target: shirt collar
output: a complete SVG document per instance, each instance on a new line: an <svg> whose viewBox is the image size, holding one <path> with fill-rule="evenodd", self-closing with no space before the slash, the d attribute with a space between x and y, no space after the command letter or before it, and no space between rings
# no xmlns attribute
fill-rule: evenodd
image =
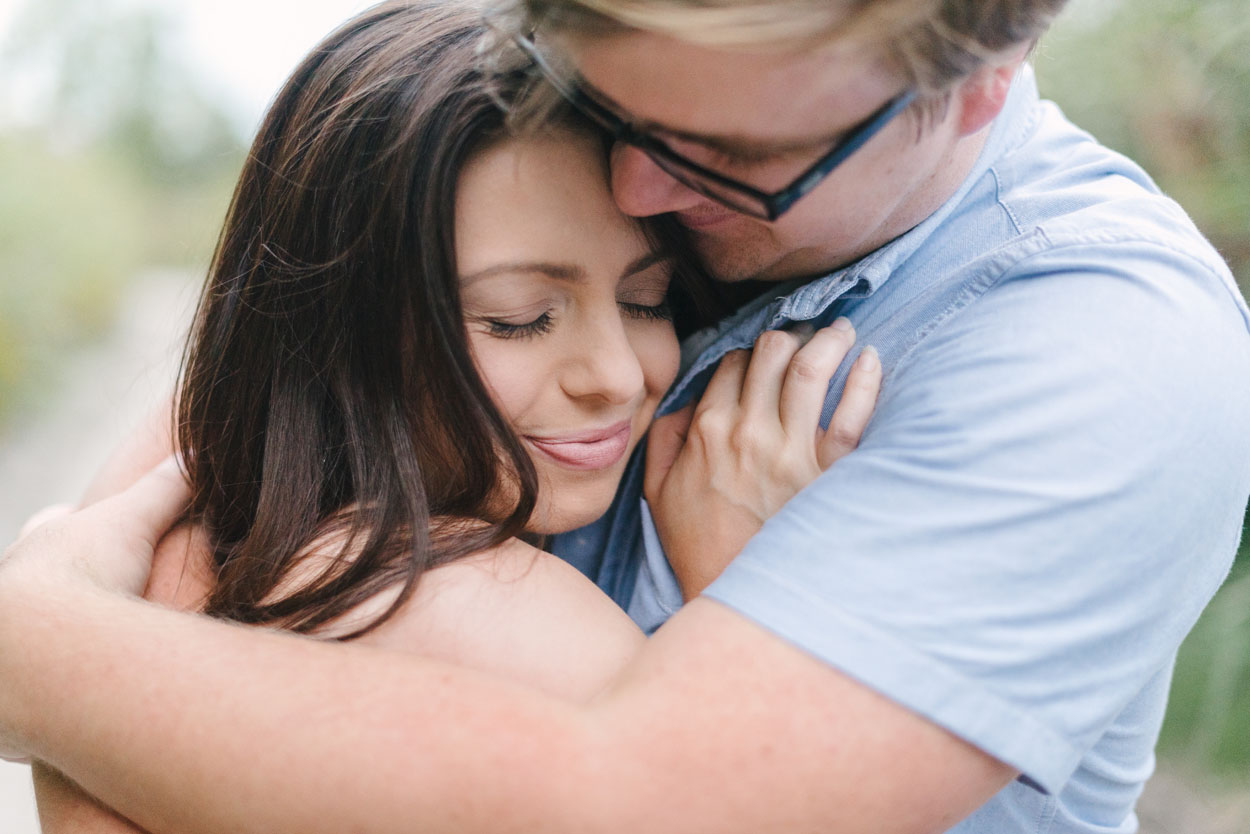
<svg viewBox="0 0 1250 834"><path fill-rule="evenodd" d="M828 308L835 301L844 297L865 297L874 294L902 264L915 253L961 204L974 186L998 161L1024 141L1035 125L1039 96L1032 67L1025 62L1014 80L1003 109L997 117L972 169L959 188L942 206L914 228L857 261L818 279L804 282L783 298L773 319L791 321L812 319Z"/></svg>

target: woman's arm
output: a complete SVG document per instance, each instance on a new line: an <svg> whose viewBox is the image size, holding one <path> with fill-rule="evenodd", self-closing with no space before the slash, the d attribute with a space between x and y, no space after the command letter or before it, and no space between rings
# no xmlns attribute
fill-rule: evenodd
<svg viewBox="0 0 1250 834"><path fill-rule="evenodd" d="M43 763L35 762L32 766L32 775L41 828L44 834L143 834L143 830L94 799L71 780ZM154 409L113 451L89 484L81 499L80 506L86 506L129 487L145 473L173 452L171 402ZM171 535L154 557L153 576L148 584L156 586L144 596L153 600L168 591L166 603L174 605L185 563L185 538ZM188 584L183 595L192 592Z"/></svg>
<svg viewBox="0 0 1250 834"><path fill-rule="evenodd" d="M173 395L167 402L153 409L151 413L131 431L113 451L97 472L83 494L80 505L86 506L108 496L113 495L128 487L149 470L175 452L172 434L173 418Z"/></svg>
<svg viewBox="0 0 1250 834"><path fill-rule="evenodd" d="M364 645L419 655L514 681L562 699L583 704L606 688L646 641L641 631L617 605L582 574L559 558L513 539L492 551L471 556L425 573L411 599L393 617L358 641ZM362 608L351 617L373 615Z"/></svg>
<svg viewBox="0 0 1250 834"><path fill-rule="evenodd" d="M607 596L567 563L516 540L490 551L427 572L413 596L397 614L359 640L360 644L427 656L526 684L554 696L584 703L605 689L645 641L641 632ZM144 598L178 610L197 611L211 587L207 542L200 531L184 525L161 538ZM45 765L36 764L35 789L44 834L142 834L142 829L100 803L66 777ZM390 604L390 594L383 593L330 626L326 635L348 632L376 616Z"/></svg>
<svg viewBox="0 0 1250 834"><path fill-rule="evenodd" d="M40 761L32 764L33 781L42 834L144 834L144 830L99 802L66 776ZM143 598L177 610L198 611L211 586L207 545L202 533L184 524L162 538L153 558L153 568Z"/></svg>
<svg viewBox="0 0 1250 834"><path fill-rule="evenodd" d="M67 777L44 764L37 762L32 765L32 774L35 788L41 831L45 834L146 834L143 830L95 800Z"/></svg>

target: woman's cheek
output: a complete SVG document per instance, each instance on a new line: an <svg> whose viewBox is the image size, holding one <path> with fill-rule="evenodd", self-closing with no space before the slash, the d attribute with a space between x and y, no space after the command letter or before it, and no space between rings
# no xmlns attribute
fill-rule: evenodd
<svg viewBox="0 0 1250 834"><path fill-rule="evenodd" d="M680 363L680 345L670 322L649 322L648 327L638 328L642 331L634 339L634 349L642 366L649 404L653 408L674 381L678 372Z"/></svg>
<svg viewBox="0 0 1250 834"><path fill-rule="evenodd" d="M515 426L516 421L524 415L539 393L536 389L547 375L539 357L530 347L530 340L516 339L501 339L485 333L470 337L470 346L480 376L494 403L506 420Z"/></svg>

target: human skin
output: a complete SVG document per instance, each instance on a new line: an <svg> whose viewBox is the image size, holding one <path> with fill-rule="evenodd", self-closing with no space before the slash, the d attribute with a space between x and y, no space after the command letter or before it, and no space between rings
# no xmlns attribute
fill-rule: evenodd
<svg viewBox="0 0 1250 834"><path fill-rule="evenodd" d="M663 312L672 269L666 258L658 258L636 222L618 212L610 196L601 142L591 134L558 131L539 137L500 142L480 152L467 163L457 190L457 253L470 349L496 404L520 436L584 435L604 423L625 426L609 443L574 443L584 458L571 463L532 451L540 486L531 532L543 534L581 526L602 514L613 497L628 455L646 430L659 398L677 373L678 348L671 322ZM572 567L553 556L515 539L501 547L430 570L399 613L360 639L359 644L421 654L523 682L555 696L583 702L598 692L643 642L643 635L616 605ZM179 610L199 610L212 587L208 541L185 525L161 540L144 598ZM80 791L69 779L39 763L34 772L42 825L45 832L134 832L134 825ZM393 595L383 594L321 630L321 637L352 630L382 613ZM170 447L167 411L142 429L123 455ZM524 327L542 315L542 330ZM110 488L106 480L87 495Z"/></svg>
<svg viewBox="0 0 1250 834"><path fill-rule="evenodd" d="M564 133L501 143L482 152L465 167L457 193L457 261L463 271L462 295L471 350L496 403L522 439L581 432L582 423L626 423L626 439L594 443L569 465L531 447L541 486L532 530L552 533L594 520L612 499L626 456L647 426L656 403L676 371L676 342L669 323L654 311L663 305L670 280L668 262L656 259L639 228L614 208L597 139ZM400 613L358 642L363 645L419 654L527 684L545 693L581 703L598 693L641 645L643 637L618 608L564 562L516 541L505 547L432 570ZM844 398L835 420L851 427L850 436L833 430L815 444L812 435L823 401L823 383L853 343L853 330L845 323L812 336L800 355L819 379L798 388L785 414L786 434L758 431L766 421L737 420L760 440L776 435L766 450L771 464L750 476L752 487L773 486L779 504L853 447L870 414L880 376L875 367L858 367L851 380L861 385ZM144 598L175 608L196 611L210 587L211 577L200 561L208 544L185 526L161 540ZM134 824L91 798L63 775L38 762L34 777L45 831L136 832ZM761 349L746 383L747 353L738 351L716 380L727 403L745 399L776 410L797 339L777 333L781 349ZM159 416L123 453L131 456L170 441ZM383 598L369 603L327 631L347 631L386 607ZM711 581L723 565L703 563L697 582Z"/></svg>
<svg viewBox="0 0 1250 834"><path fill-rule="evenodd" d="M671 212L690 229L695 247L717 279L778 281L824 274L873 251L929 216L959 185L983 144L988 124L1000 109L1024 50L1018 50L1002 64L979 72L957 87L949 114L922 128L913 112L897 117L777 221L770 223L732 211L676 182L637 148L618 144L612 158L613 191L621 210L639 217ZM667 36L631 32L567 43L582 74L593 87L639 121L706 138L718 147L741 148L751 162L716 164L717 169L766 188L779 188L847 130L905 89L906 83L881 59L879 46L835 43L812 51L779 48L729 49L689 44Z"/></svg>
<svg viewBox="0 0 1250 834"><path fill-rule="evenodd" d="M607 187L607 171L598 137L561 132L553 136L509 141L474 156L460 175L456 201L456 256L461 275L461 297L473 359L495 402L529 453L540 482L538 505L528 527L534 533L551 533L574 529L596 520L611 503L630 453L648 427L659 400L676 375L680 349L665 306L673 265L651 247L638 224L617 211Z"/></svg>
<svg viewBox="0 0 1250 834"><path fill-rule="evenodd" d="M437 569L405 610L360 643L405 651L416 651L533 684L544 691L582 701L592 694L615 657L607 629L593 627L602 614L576 583L582 579L555 558L536 562L530 554L515 554L519 562L469 560ZM780 454L778 468L784 473L803 446L814 460L830 463L858 440L828 432L814 447L809 438L822 397L818 388L791 374L801 358L809 369L824 361L831 368L844 351L834 330L818 332L799 355L793 352L798 340L789 339L790 350L757 349L757 355L748 368L745 352L736 352L726 364L731 372L718 374L706 400L721 410L780 396L791 429L806 430L805 444L798 441L801 431L791 431L782 441L763 444L769 452ZM131 823L94 800L66 778L42 764L35 765L43 828L49 832L92 832L104 834L140 831ZM211 581L182 556L196 550L185 529L161 540L154 570L148 581L146 597L182 608L195 607ZM852 426L870 411L873 389L866 398L843 397L852 410L836 415ZM165 483L151 497L172 506L170 493L178 494L180 485ZM544 634L542 623L570 628L584 640L571 642L556 630ZM761 437L769 421L745 416L740 423L754 427L751 437ZM535 645L542 645L547 663L533 663ZM872 369L852 375L852 381L872 379ZM481 627L488 620L512 631ZM582 653L553 650L580 645ZM172 823L152 830L184 830ZM615 641L624 650L631 648L628 640ZM824 352L824 359L810 351L813 346ZM491 610L490 618L482 618L482 608ZM117 514L111 507L104 521Z"/></svg>
<svg viewBox="0 0 1250 834"><path fill-rule="evenodd" d="M696 598L663 627L601 696L589 705L572 704L446 666L363 652L355 654L281 635L257 635L136 604L65 571L53 591L30 571L29 545L0 584L0 641L12 639L12 617L39 624L55 612L59 628L38 625L22 636L45 650L19 663L0 645L0 673L20 684L0 694L0 716L15 742L37 750L121 811L141 806L130 784L145 785L146 821L179 823L189 831L372 830L522 831L927 832L946 830L1014 777L1012 769L712 601ZM773 229L733 218L694 220L709 209L672 185L630 168L645 163L619 150L613 174L616 198L627 211L687 211L701 252L725 279L741 277L726 266L738 256L769 279L806 274L846 262L913 226L949 195L973 161L1017 63L1012 59L957 86L946 114L919 137L894 124L808 200L865 199L861 215L807 213L802 202ZM858 55L843 66L769 52L752 55L756 87L733 84L740 51L711 62L702 78L725 90L763 89L768 100L793 101L793 90L825 85L840 108L796 107L813 133L837 134L895 92L846 82L876 63ZM639 35L634 48L667 70L626 67L627 88L613 89L588 46L579 53L584 73L627 107L677 128L734 135L761 127L735 123L712 93L681 81L680 59L696 48ZM287 710L317 707L308 694L330 692L335 703L361 704L361 712L326 715L317 736L294 738L278 729ZM57 554L100 547L96 515L59 527ZM162 518L138 491L114 506L158 529ZM203 670L228 658L248 682L232 691ZM692 525L726 498L712 490L693 499ZM68 669L56 659L88 643L98 648L80 668ZM91 703L82 704L67 694L91 676L100 682ZM710 467L722 449L702 442L686 444L680 455L705 456ZM125 714L137 698L149 708L143 722ZM75 732L91 731L92 750L74 745ZM197 732L195 727L231 727L229 734ZM894 201L882 180L900 188L905 196ZM147 669L141 681L119 669ZM635 190L654 202L636 206ZM252 767L231 766L245 754Z"/></svg>

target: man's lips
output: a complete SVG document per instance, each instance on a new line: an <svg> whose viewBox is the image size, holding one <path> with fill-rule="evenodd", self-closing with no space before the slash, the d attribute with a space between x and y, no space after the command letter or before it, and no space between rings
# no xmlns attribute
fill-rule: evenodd
<svg viewBox="0 0 1250 834"><path fill-rule="evenodd" d="M564 435L544 436L524 435L525 439L536 449L556 462L569 468L591 470L607 468L617 463L624 456L632 435L631 421L626 420L608 427Z"/></svg>

